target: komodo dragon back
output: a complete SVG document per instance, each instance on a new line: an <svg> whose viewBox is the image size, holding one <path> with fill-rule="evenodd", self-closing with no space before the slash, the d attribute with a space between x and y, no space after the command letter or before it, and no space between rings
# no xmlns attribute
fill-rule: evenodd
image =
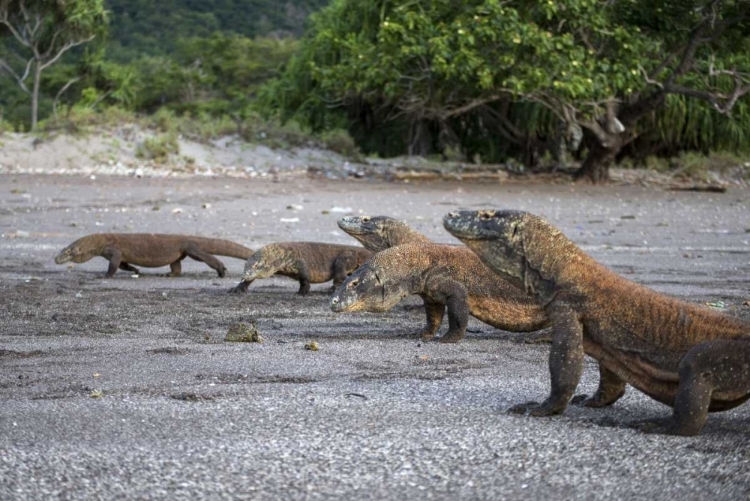
<svg viewBox="0 0 750 501"><path fill-rule="evenodd" d="M201 249L210 254L232 257L246 260L253 255L254 250L237 243L227 240L215 238L195 237L186 236L183 238L194 242L199 245Z"/></svg>

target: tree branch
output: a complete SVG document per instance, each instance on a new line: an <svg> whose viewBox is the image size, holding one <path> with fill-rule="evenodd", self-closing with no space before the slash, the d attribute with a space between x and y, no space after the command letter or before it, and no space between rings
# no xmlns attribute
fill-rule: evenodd
<svg viewBox="0 0 750 501"><path fill-rule="evenodd" d="M17 73L4 59L0 59L0 69L4 70L12 76L17 82L17 83L25 93L30 94L29 90L26 86L24 82L28 75L30 71L31 64L33 60L29 60L26 66L24 74L22 76Z"/></svg>
<svg viewBox="0 0 750 501"><path fill-rule="evenodd" d="M59 100L62 94L72 85L81 79L81 77L74 77L67 82L58 92L53 102L53 116L57 119L57 108Z"/></svg>
<svg viewBox="0 0 750 501"><path fill-rule="evenodd" d="M22 35L12 23L8 15L7 10L3 9L0 15L0 23L4 24L10 31L17 40L20 43L24 46L31 49L32 48L27 38Z"/></svg>
<svg viewBox="0 0 750 501"><path fill-rule="evenodd" d="M66 43L54 57L46 62L40 65L40 69L44 69L53 64L62 56L64 52L74 47L88 42L94 39L96 35L92 35L88 37L74 42L70 42Z"/></svg>

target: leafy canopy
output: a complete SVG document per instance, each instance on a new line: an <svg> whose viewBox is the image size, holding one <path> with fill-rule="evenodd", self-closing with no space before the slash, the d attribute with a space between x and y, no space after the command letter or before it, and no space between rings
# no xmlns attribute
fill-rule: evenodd
<svg viewBox="0 0 750 501"><path fill-rule="evenodd" d="M313 18L312 29L304 44L300 57L290 65L286 86L287 96L277 96L277 101L301 106L315 99L328 105L346 103L356 99L384 100L412 118L446 118L498 99L525 99L541 103L567 122L583 121L603 114L607 102L630 103L678 68L679 56L692 32L713 13L712 25L717 31L723 20L740 19L738 23L726 25L721 36L697 49L695 64L677 79L686 86L706 90L726 89L731 76L706 78L710 60L719 68L750 68L747 20L742 21L742 9L750 10L747 0L733 2L622 0L603 2L596 0L467 0L459 3L449 0L336 0ZM318 94L314 97L303 95L311 90Z"/></svg>

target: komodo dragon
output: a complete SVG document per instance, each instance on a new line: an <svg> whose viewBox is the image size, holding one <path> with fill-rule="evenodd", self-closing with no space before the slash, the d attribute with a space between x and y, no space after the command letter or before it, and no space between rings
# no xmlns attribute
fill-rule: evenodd
<svg viewBox="0 0 750 501"><path fill-rule="evenodd" d="M456 343L465 337L469 314L490 325L504 330L522 332L537 330L546 327L549 323L543 310L520 289L500 280L477 259L465 259L465 253L472 252L462 246L417 243L401 245L379 252L348 278L336 291L331 299L331 307L334 312L365 311L380 312L389 310L408 295L417 294L423 297L427 311L428 325L420 336L426 340L432 339L440 327L446 307L448 312L449 331L437 340L447 343Z"/></svg>
<svg viewBox="0 0 750 501"><path fill-rule="evenodd" d="M418 337L429 340L434 338L441 325L446 307L448 304L449 332L438 340L442 342L459 342L465 335L469 314L495 327L514 332L528 332L544 328L548 323L541 309L520 290L501 280L481 262L475 254L464 246L437 244L405 223L387 216L347 216L338 221L339 228L361 242L363 246L376 253L389 248L405 244L426 244L439 247L440 251L431 248L429 255L422 258L407 252L404 262L389 263L390 268L387 273L380 271L380 277L387 276L393 285L404 282L413 277L427 274L427 266L436 266L435 270L430 271L431 279L411 288L409 294L418 294L423 298L428 324L418 333ZM346 292L346 297L342 297L334 311L354 311L354 308L369 311L384 311L393 307L401 298L386 308L366 289L358 287ZM449 303L446 288L448 282L454 282L463 292L450 296ZM528 338L527 342L549 341L549 336L545 333ZM371 267L384 266L388 261L380 260ZM364 278L366 274L371 278L368 272L362 271L358 275ZM367 281L360 278L359 282L363 284ZM457 262L447 265L451 259ZM439 276L447 278L436 281Z"/></svg>
<svg viewBox="0 0 750 501"><path fill-rule="evenodd" d="M388 248L407 243L434 243L429 238L413 229L403 222L387 216L347 216L340 219L337 224L343 231L359 241L364 247L375 253L379 252Z"/></svg>
<svg viewBox="0 0 750 501"><path fill-rule="evenodd" d="M544 307L553 323L553 340L550 357L551 393L541 405L534 402L516 405L510 411L540 416L562 413L576 390L582 372L584 353L599 360L600 386L593 397L578 396L574 401L593 408L611 405L622 396L627 382L654 399L675 408L671 417L640 421L633 424L644 431L683 435L697 435L706 421L708 412L728 410L750 399L750 322L663 295L621 277L594 260L545 220L526 212L485 210L450 213L444 217L444 227L469 246L491 268L501 276L527 291Z"/></svg>
<svg viewBox="0 0 750 501"><path fill-rule="evenodd" d="M253 250L228 240L182 235L139 233L128 234L105 233L88 235L77 240L62 250L55 260L58 265L68 262L83 263L97 256L103 257L109 261L109 267L105 277L110 278L114 276L118 268L135 273L140 271L132 265L148 267L159 267L169 265L171 269L167 276L178 276L181 272L181 260L187 257L203 262L217 271L219 277L224 277L227 269L222 262L212 255L218 255L246 259L253 254Z"/></svg>
<svg viewBox="0 0 750 501"><path fill-rule="evenodd" d="M286 242L266 245L254 253L246 262L242 281L235 287L229 290L230 293L244 293L254 280L280 275L298 280L300 284L298 294L306 296L309 292L311 283L322 283L333 280L335 288L343 282L345 278L355 270L373 254L363 247L311 242Z"/></svg>

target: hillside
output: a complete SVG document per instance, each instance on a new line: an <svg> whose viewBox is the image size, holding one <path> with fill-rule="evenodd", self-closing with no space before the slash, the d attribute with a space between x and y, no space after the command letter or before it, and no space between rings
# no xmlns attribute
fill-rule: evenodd
<svg viewBox="0 0 750 501"><path fill-rule="evenodd" d="M141 55L162 55L172 53L176 48L176 41L181 38L192 37L206 37L216 32L235 33L251 38L258 36L299 36L303 31L308 15L328 3L328 0L165 0L157 2L149 0L105 0L111 14L110 35L108 46L109 57L120 62L126 62Z"/></svg>

